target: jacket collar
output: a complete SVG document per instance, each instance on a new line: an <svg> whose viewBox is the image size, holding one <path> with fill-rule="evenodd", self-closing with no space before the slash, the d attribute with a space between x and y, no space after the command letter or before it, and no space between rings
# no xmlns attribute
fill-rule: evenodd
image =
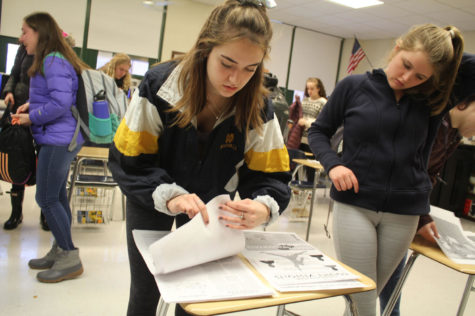
<svg viewBox="0 0 475 316"><path fill-rule="evenodd" d="M176 66L157 92L157 96L161 97L164 100L172 107L174 107L178 101L182 98L183 94L181 90L178 85L178 78L182 69L182 65Z"/></svg>
<svg viewBox="0 0 475 316"><path fill-rule="evenodd" d="M157 92L157 96L158 96L164 100L173 108L183 96L183 93L179 87L178 83L178 79L182 69L182 65L177 65L173 70ZM217 120L216 124L218 124L227 118L235 114L235 107L226 115L222 116ZM191 123L196 127L197 124L196 117L193 117ZM183 107L178 111L183 112Z"/></svg>

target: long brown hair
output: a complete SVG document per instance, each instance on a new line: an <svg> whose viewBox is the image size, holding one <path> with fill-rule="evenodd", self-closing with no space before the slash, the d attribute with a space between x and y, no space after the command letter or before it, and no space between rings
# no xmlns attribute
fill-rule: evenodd
<svg viewBox="0 0 475 316"><path fill-rule="evenodd" d="M311 82L314 83L319 90L319 96L325 98L327 98L326 92L322 81L321 80L321 79L315 77L311 77L307 79L304 91L304 95L305 97L309 97L310 96L307 89L307 83Z"/></svg>
<svg viewBox="0 0 475 316"><path fill-rule="evenodd" d="M406 90L405 93L421 95L427 98L429 106L431 106L431 115L436 115L440 113L448 103L451 91L454 84L463 53L464 45L464 40L459 30L453 26L447 26L442 28L432 24L414 26L409 32L397 39L396 43L402 50L411 51L422 51L427 53L430 62L434 69L433 75L424 83L412 88ZM398 52L394 49L390 59Z"/></svg>
<svg viewBox="0 0 475 316"><path fill-rule="evenodd" d="M179 87L183 93L183 97L176 104L173 111L179 111L176 123L179 127L184 127L189 124L194 116L201 112L206 103L206 81L207 75L206 70L207 58L214 47L228 43L235 40L245 38L260 46L264 52L264 59L268 56L272 30L270 21L266 14L266 8L253 1L243 1L229 0L214 9L202 28L197 40L192 48L183 58L180 63L182 69L179 78ZM263 124L261 113L264 106L264 97L267 92L263 85L263 64L260 63L254 74L246 85L232 97L228 113L235 107L235 124L240 131L245 127L246 134L250 127L260 129Z"/></svg>
<svg viewBox="0 0 475 316"><path fill-rule="evenodd" d="M72 48L66 41L63 36L63 33L54 19L50 14L42 12L37 12L29 15L24 18L24 22L38 34L38 40L34 57L33 63L28 72L31 77L38 73L43 73L43 61L48 54L52 52L59 52L68 60L75 69L76 73L80 74L83 69L89 68L90 67L81 61Z"/></svg>

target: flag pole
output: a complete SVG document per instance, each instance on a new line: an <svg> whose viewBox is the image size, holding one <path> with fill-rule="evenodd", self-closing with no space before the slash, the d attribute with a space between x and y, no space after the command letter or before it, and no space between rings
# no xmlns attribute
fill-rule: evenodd
<svg viewBox="0 0 475 316"><path fill-rule="evenodd" d="M366 53L364 49L362 43L361 45L361 41L358 40L360 46L365 55L368 62L371 68L373 69L374 67L371 62L368 55ZM354 38L357 40L356 34L355 36L354 34Z"/></svg>

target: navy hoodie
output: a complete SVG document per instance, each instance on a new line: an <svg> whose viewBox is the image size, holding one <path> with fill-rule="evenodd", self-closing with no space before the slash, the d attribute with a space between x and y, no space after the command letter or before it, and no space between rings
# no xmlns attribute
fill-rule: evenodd
<svg viewBox="0 0 475 316"><path fill-rule="evenodd" d="M372 210L410 215L420 215L429 213L429 199L431 191L431 184L427 172L428 156L442 115L430 117L430 109L424 100L418 100L408 95L404 96L397 102L393 91L389 85L385 73L381 68L362 75L348 76L338 83L326 105L309 130L309 144L316 157L328 171L338 165L344 165L353 171L359 183L359 192L354 194L354 190L337 191L333 185L330 197L340 202ZM330 138L341 124L344 124L343 152L340 158L330 147Z"/></svg>

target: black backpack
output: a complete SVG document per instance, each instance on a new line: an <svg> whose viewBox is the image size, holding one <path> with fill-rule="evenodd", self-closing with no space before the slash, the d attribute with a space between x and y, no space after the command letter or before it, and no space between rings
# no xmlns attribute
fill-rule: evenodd
<svg viewBox="0 0 475 316"><path fill-rule="evenodd" d="M36 182L36 153L32 135L29 127L25 127L17 124L12 124L11 119L9 106L8 105L0 121L0 180L19 185L34 185Z"/></svg>

